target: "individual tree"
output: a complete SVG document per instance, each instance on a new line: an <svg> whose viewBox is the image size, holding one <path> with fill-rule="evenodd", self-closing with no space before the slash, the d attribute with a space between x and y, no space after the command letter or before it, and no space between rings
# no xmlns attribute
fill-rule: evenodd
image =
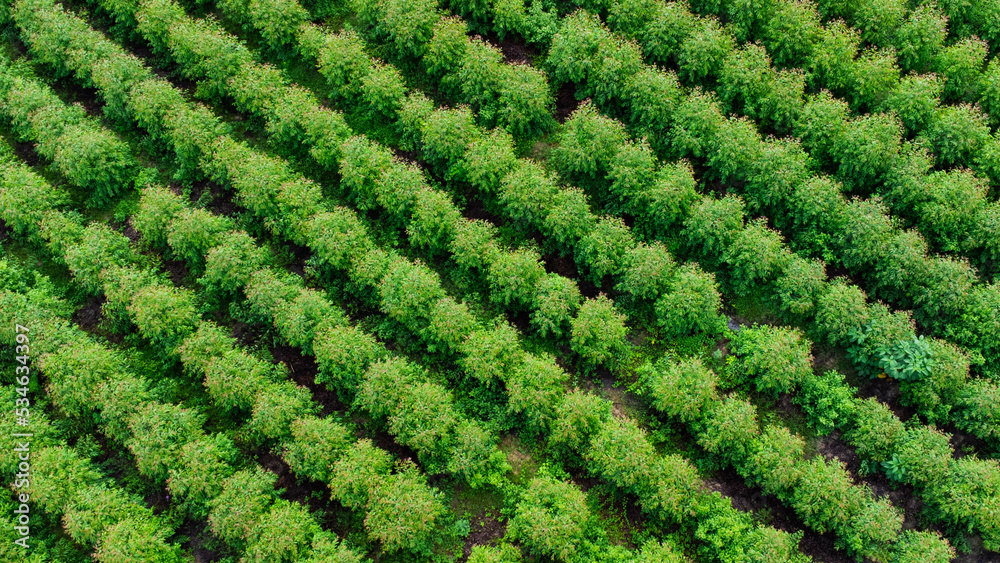
<svg viewBox="0 0 1000 563"><path fill-rule="evenodd" d="M820 28L818 37L803 67L806 71L810 86L814 88L826 88L839 93L848 87L854 79L854 60L860 47L860 32L839 20L835 20Z"/></svg>
<svg viewBox="0 0 1000 563"><path fill-rule="evenodd" d="M656 301L655 308L657 323L663 328L665 335L682 336L698 332L715 332L721 330L725 321L720 314L721 298L713 274L704 272L694 264L689 263L679 267L671 278L663 295Z"/></svg>
<svg viewBox="0 0 1000 563"><path fill-rule="evenodd" d="M491 290L491 296L496 303L509 307L529 307L534 298L536 287L545 275L540 256L535 248L525 247L508 252L501 253L495 262L490 265L487 275Z"/></svg>
<svg viewBox="0 0 1000 563"><path fill-rule="evenodd" d="M716 455L727 464L733 464L739 470L749 462L751 453L756 449L756 442L760 434L755 407L744 400L733 398L728 398L712 403L704 413L701 420L696 422L698 444L709 452Z"/></svg>
<svg viewBox="0 0 1000 563"><path fill-rule="evenodd" d="M928 70L943 46L948 32L948 20L936 4L924 4L909 12L906 16L906 20L894 29L890 30L892 43L896 49L900 66L904 71L913 72L924 72Z"/></svg>
<svg viewBox="0 0 1000 563"><path fill-rule="evenodd" d="M376 61L361 79L361 98L371 108L374 115L378 115L385 119L393 119L404 101L407 89L405 81L399 70L394 66L386 65Z"/></svg>
<svg viewBox="0 0 1000 563"><path fill-rule="evenodd" d="M585 267L588 272L588 276L596 285L600 285L605 276L615 276L623 269L626 252L636 244L631 232L622 219L617 217L605 216L599 220L595 228L580 240L575 255L576 262Z"/></svg>
<svg viewBox="0 0 1000 563"><path fill-rule="evenodd" d="M597 227L598 218L590 211L590 204L587 196L582 189L575 187L565 187L553 195L544 217L543 222L539 227L543 234L553 242L557 252L568 254Z"/></svg>
<svg viewBox="0 0 1000 563"><path fill-rule="evenodd" d="M470 375L485 384L506 381L518 370L521 363L522 350L518 332L510 324L503 323L493 328L479 328L471 332L463 342L458 364Z"/></svg>
<svg viewBox="0 0 1000 563"><path fill-rule="evenodd" d="M777 2L771 17L765 21L762 33L764 43L776 64L785 67L795 67L808 60L823 31L819 14L815 4L799 0L784 2Z"/></svg>
<svg viewBox="0 0 1000 563"><path fill-rule="evenodd" d="M226 234L221 243L209 250L205 258L205 272L198 282L210 290L233 293L247 285L250 281L253 274L261 268L269 261L270 257L266 250L257 245L256 241L244 231L233 231Z"/></svg>
<svg viewBox="0 0 1000 563"><path fill-rule="evenodd" d="M626 316L617 310L611 300L602 294L595 299L589 299L581 305L576 317L571 320L571 347L575 353L579 354L587 366L605 365L613 369L625 361L629 346L627 338Z"/></svg>
<svg viewBox="0 0 1000 563"><path fill-rule="evenodd" d="M222 485L222 492L209 502L211 510L208 521L212 531L216 536L230 543L239 544L247 540L260 518L265 515L276 497L274 486L277 480L277 475L259 467L238 471L225 480Z"/></svg>
<svg viewBox="0 0 1000 563"><path fill-rule="evenodd" d="M243 558L246 561L255 563L300 561L310 552L313 537L321 531L320 525L304 505L284 499L277 499L268 512L261 516L256 525L251 531Z"/></svg>
<svg viewBox="0 0 1000 563"><path fill-rule="evenodd" d="M795 319L801 319L811 316L814 312L819 298L827 288L827 277L824 262L813 259L806 259L793 254L775 281L776 298L780 309L786 316Z"/></svg>
<svg viewBox="0 0 1000 563"><path fill-rule="evenodd" d="M725 59L735 49L735 41L728 29L722 27L714 16L700 19L691 33L680 46L677 57L681 78L694 84L709 85L717 77Z"/></svg>
<svg viewBox="0 0 1000 563"><path fill-rule="evenodd" d="M152 285L141 289L133 295L128 307L128 311L141 335L160 347L163 354L169 353L194 331L200 315L192 292L172 286L160 285Z"/></svg>
<svg viewBox="0 0 1000 563"><path fill-rule="evenodd" d="M951 105L941 108L930 122L924 133L932 147L940 165L947 167L971 162L990 139L990 130L987 118L977 106L962 104L960 105Z"/></svg>
<svg viewBox="0 0 1000 563"><path fill-rule="evenodd" d="M836 429L843 429L849 426L854 420L857 402L854 397L854 389L845 382L844 375L836 371L831 370L820 375L810 374L802 380L801 387L794 400L799 404L820 435L826 435Z"/></svg>
<svg viewBox="0 0 1000 563"><path fill-rule="evenodd" d="M811 342L805 339L800 330L766 325L759 325L752 327L745 327L736 334L731 343L731 351L735 356L733 370L737 382L744 383L753 382L758 391L772 394L789 393L795 390L812 372Z"/></svg>
<svg viewBox="0 0 1000 563"><path fill-rule="evenodd" d="M322 43L317 46L317 64L320 74L325 77L330 88L330 95L338 100L356 101L361 93L361 79L369 74L373 66L372 60L364 51L364 41L353 28L346 28L336 33L327 33L322 36Z"/></svg>
<svg viewBox="0 0 1000 563"><path fill-rule="evenodd" d="M612 411L612 404L607 400L592 394L577 389L565 395L564 399L557 407L555 419L552 424L549 442L557 450L571 455L577 452L586 452L592 437L610 420Z"/></svg>
<svg viewBox="0 0 1000 563"><path fill-rule="evenodd" d="M312 217L306 225L307 237L310 247L318 257L335 269L345 269L362 258L371 248L372 244L365 226L359 219L357 214L344 207L336 206Z"/></svg>
<svg viewBox="0 0 1000 563"><path fill-rule="evenodd" d="M983 73L989 48L985 41L973 36L961 39L952 45L943 49L938 55L934 64L936 72L942 74L945 80L944 92L945 100L950 102L973 101L978 99L982 93L983 81Z"/></svg>
<svg viewBox="0 0 1000 563"><path fill-rule="evenodd" d="M177 405L157 403L148 403L135 412L129 420L130 439L126 444L136 459L136 465L141 473L161 482L167 477L167 472L179 456L181 448L190 441L204 435L202 428L205 418L203 414Z"/></svg>
<svg viewBox="0 0 1000 563"><path fill-rule="evenodd" d="M522 361L505 383L509 394L509 404L512 412L523 414L530 428L541 430L546 429L556 414L555 410L565 393L565 385L568 380L568 374L560 368L551 355L524 354Z"/></svg>
<svg viewBox="0 0 1000 563"><path fill-rule="evenodd" d="M940 102L944 84L942 78L935 74L911 74L902 78L897 88L887 96L883 104L883 108L893 110L900 118L907 131L911 133L921 131L935 119Z"/></svg>
<svg viewBox="0 0 1000 563"><path fill-rule="evenodd" d="M147 561L151 563L178 563L184 560L181 547L167 542L171 531L150 517L142 518L134 517L124 519L106 528L99 541L94 553L95 559L104 563L126 563L130 561Z"/></svg>
<svg viewBox="0 0 1000 563"><path fill-rule="evenodd" d="M433 254L440 254L447 250L448 245L455 234L458 224L462 219L461 212L452 200L443 191L431 189L424 189L416 193L413 205L413 211L406 228L407 233L412 243L418 247L426 248Z"/></svg>
<svg viewBox="0 0 1000 563"><path fill-rule="evenodd" d="M361 23L371 28L375 37L387 39L393 43L403 56L419 58L425 53L427 43L431 39L435 22L439 19L436 3L428 1L406 2L399 0L378 1L374 0L367 0L359 3L357 10L358 17Z"/></svg>
<svg viewBox="0 0 1000 563"><path fill-rule="evenodd" d="M367 506L372 495L377 493L382 483L390 473L393 466L393 460L387 452L373 445L370 439L362 439L353 443L334 464L330 482L331 496L349 508L363 508Z"/></svg>
<svg viewBox="0 0 1000 563"><path fill-rule="evenodd" d="M421 331L427 326L429 315L435 303L443 297L445 293L436 274L426 266L419 262L414 263L402 258L397 258L391 262L387 274L378 285L383 311L412 330Z"/></svg>
<svg viewBox="0 0 1000 563"><path fill-rule="evenodd" d="M616 285L616 290L630 294L637 301L654 300L662 294L668 286L668 281L676 269L676 264L670 252L662 243L657 242L650 245L641 243L630 249L626 254L624 261L626 265Z"/></svg>
<svg viewBox="0 0 1000 563"><path fill-rule="evenodd" d="M559 561L572 561L583 543L586 533L585 526L589 518L589 512L583 493L571 484L563 482L549 476L541 476L533 479L523 493L514 515L509 524L509 530L512 536L520 540L531 552L552 557Z"/></svg>
<svg viewBox="0 0 1000 563"><path fill-rule="evenodd" d="M300 418L318 413L319 405L313 401L310 390L287 379L287 375L280 382L266 384L260 391L253 406L249 428L252 439L265 444L271 441L282 441L288 439L292 422Z"/></svg>
<svg viewBox="0 0 1000 563"><path fill-rule="evenodd" d="M563 175L576 181L584 180L589 181L591 185L606 174L610 163L627 137L624 126L618 122L602 115L591 102L585 101L572 113L565 123L560 136L558 145L553 148L550 158Z"/></svg>
<svg viewBox="0 0 1000 563"><path fill-rule="evenodd" d="M462 268L468 270L484 270L499 258L500 248L497 242L497 229L493 224L483 220L476 220L457 222L454 235L449 244L449 250L452 254L453 260Z"/></svg>
<svg viewBox="0 0 1000 563"><path fill-rule="evenodd" d="M717 375L696 358L684 358L674 361L665 357L653 364L648 362L639 369L638 375L646 391L650 396L652 405L659 411L671 417L675 417L685 424L689 424L701 418L706 410L718 399L717 384Z"/></svg>
<svg viewBox="0 0 1000 563"><path fill-rule="evenodd" d="M349 434L348 428L330 418L305 417L291 422L291 439L284 444L282 457L294 472L320 482L329 482L333 472L333 466L340 453L348 448L352 438Z"/></svg>
<svg viewBox="0 0 1000 563"><path fill-rule="evenodd" d="M582 299L578 286L571 279L552 273L547 273L540 281L536 289L531 317L532 326L543 336L551 335L557 337L561 336L573 320Z"/></svg>
<svg viewBox="0 0 1000 563"><path fill-rule="evenodd" d="M406 460L397 466L397 472L379 481L376 489L369 495L365 521L365 526L370 536L380 542L384 551L390 553L402 550L407 550L428 555L439 541L440 533L438 529L440 520L445 516L446 510L440 493L428 485L425 477L413 462Z"/></svg>
<svg viewBox="0 0 1000 563"><path fill-rule="evenodd" d="M724 255L731 269L729 284L737 295L746 296L762 293L762 289L768 287L782 272L793 255L785 247L780 233L768 227L765 220L755 220L750 222L734 236Z"/></svg>
<svg viewBox="0 0 1000 563"><path fill-rule="evenodd" d="M800 436L793 434L786 428L782 426L768 425L760 436L760 445L751 453L751 461L748 465L751 469L753 479L766 493L775 495L786 501L798 485L802 477L804 468L800 462L804 457L804 441Z"/></svg>
<svg viewBox="0 0 1000 563"><path fill-rule="evenodd" d="M591 470L624 490L638 495L641 499L646 497L654 485L653 476L657 455L645 431L632 421L610 418L602 423L599 430L594 436L589 448L585 450L584 455Z"/></svg>

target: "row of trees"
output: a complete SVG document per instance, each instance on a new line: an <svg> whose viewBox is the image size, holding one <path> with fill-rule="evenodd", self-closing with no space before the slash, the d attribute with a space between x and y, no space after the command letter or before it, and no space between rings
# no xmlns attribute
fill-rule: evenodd
<svg viewBox="0 0 1000 563"><path fill-rule="evenodd" d="M138 262L125 237L97 224L83 228L71 217L50 210L34 226L51 245L83 286L106 293L108 313L124 317L168 357L179 357L189 372L204 377L209 394L235 419L249 418L245 437L260 446L282 443L294 458L323 456L329 466L347 446L348 430L332 420L315 418L318 409L305 389L283 381L287 374L236 347L234 339L210 323L200 321L194 295L164 283L161 277ZM233 473L236 451L230 439L221 436L209 437L199 430L204 416L185 409L156 405L141 409L116 433L106 433L114 440L127 444L136 457L140 472L166 484L195 516L208 516L210 501L222 495L222 481ZM392 459L379 450L386 461L384 471L374 473L368 485L373 501L352 504L381 515L370 519L369 532L390 551L402 548L419 550L428 549L444 508L418 471L404 465L392 474ZM164 191L159 198L175 205L176 218L158 208L153 214L162 238L176 245L174 250L205 270L201 282L217 288L220 280L250 280L238 268L258 269L269 258L240 232L213 233L211 219L168 199ZM53 382L48 391L68 415L87 415L87 397L114 357L76 347L47 360L44 369ZM288 541L273 546L268 542L245 543L255 521L266 514L267 503L260 513L251 513L234 529L219 532L242 548L261 551L260 559L297 557L319 526L307 516L291 519L304 526ZM413 499L425 498L420 515L389 505L397 488L405 488ZM17 211L23 199L33 194L4 190L5 207ZM345 316L328 309L315 312L327 323L344 322ZM327 446L343 441L343 448L315 451L317 437ZM302 510L297 506L269 519L278 525L289 510ZM182 460L182 470L171 472L175 457ZM247 496L230 500L261 505ZM273 490L274 475L262 490ZM349 470L342 478L354 480ZM397 517L409 515L412 519L402 521ZM145 228L141 215L136 222ZM330 482L336 493L337 481ZM266 476L258 471L255 478Z"/></svg>
<svg viewBox="0 0 1000 563"><path fill-rule="evenodd" d="M625 318L601 300L583 300L575 283L555 274L546 273L539 254L531 248L503 251L494 230L488 224L461 219L460 212L447 196L432 187L419 169L395 159L389 150L362 137L347 138L348 130L338 115L325 111L307 91L290 86L276 69L254 63L243 46L210 24L190 21L166 2L143 4L138 20L159 22L158 27L141 27L144 33L164 32L152 41L179 60L190 77L204 79L200 85L221 84L222 78L204 70L217 62L219 45L228 45L225 52L244 53L238 66L226 64L215 73L229 72L229 82L218 90L235 97L239 107L262 117L282 146L310 145L312 155L322 166L339 171L349 199L361 210L381 207L408 233L411 242L433 254L452 251L460 261L462 253L474 252L486 258L476 264L498 304L514 309L523 308L532 311L533 325L544 335L565 336L586 365L614 364L625 351ZM347 212L338 212L317 224L316 229L358 231ZM324 256L336 253L335 264L366 252L364 245L345 250L334 244L324 244ZM403 322L421 334L431 327L425 321ZM455 312L457 327L472 323L467 313ZM434 344L448 355L454 352L454 341ZM593 260L602 260L603 247L595 243ZM602 324L615 326L616 330L605 332L594 329ZM305 210L296 216L297 223L312 213ZM288 175L272 167L273 174Z"/></svg>
<svg viewBox="0 0 1000 563"><path fill-rule="evenodd" d="M673 361L665 358L655 364L648 363L640 369L640 380L657 410L684 423L693 431L700 446L717 457L725 465L732 465L750 484L760 487L765 494L773 494L795 511L807 526L819 532L833 532L837 537L837 545L850 553L880 561L948 561L955 555L951 546L935 532L911 532L901 535L902 514L885 499L877 499L868 488L855 485L842 462L830 462L821 457L805 458L803 440L782 426L768 425L761 428L753 405L733 396L721 397L716 389L716 375L696 360ZM738 373L749 376L759 390L774 391L774 381L785 378L782 372L808 351L794 345L788 347L783 334L765 329L744 329L750 336L741 336L737 353Z"/></svg>
<svg viewBox="0 0 1000 563"><path fill-rule="evenodd" d="M912 320L905 313L892 314L884 305L868 305L863 291L840 280L827 281L824 263L799 257L785 246L780 235L760 222L747 221L745 203L732 195L721 199L703 198L672 216L659 213L653 202L670 196L661 177L674 178L676 183L695 183L687 165L659 163L646 144L630 142L622 125L597 113L591 105L585 104L568 119L565 131L551 159L567 179L605 191L607 208L634 215L641 232L649 232L651 237L671 236L683 225L681 235L691 252L707 267L714 269L728 290L738 295L763 295L790 321L806 325L819 337L835 345L856 345L854 357L859 367L873 364L889 349L917 338ZM922 415L933 420L947 420L953 407L957 424L987 439L995 434L996 410L982 407L972 388L966 384L970 361L950 345L935 340L933 346L939 360L926 378L903 382L904 401L917 407ZM584 154L596 157L589 161L583 159ZM828 212L820 207L815 214ZM863 335L863 342L854 342Z"/></svg>
<svg viewBox="0 0 1000 563"><path fill-rule="evenodd" d="M79 329L45 308L48 303L3 291L2 297L5 328L26 322L32 331L32 358L48 380L47 396L60 410L86 427L98 427L113 443L124 445L135 458L141 474L167 484L167 488L189 515L211 518L233 513L234 505L212 504L223 487L222 481L237 472L236 447L225 434L209 434L202 428L206 417L195 409L156 400L149 381L131 369L127 360L119 353L92 340ZM123 561L183 561L179 548L164 541L174 533L171 527L117 487L110 487L88 463L72 450L55 444L56 432L47 425L43 414L35 408L32 415L33 438L31 496L46 512L64 515L65 529L80 544L96 547L96 559L109 563ZM243 511L243 529L224 538L244 549L249 561L304 560L314 547L331 555L339 551L340 561L359 561L355 554L338 548L336 537L320 530L319 525L300 505L277 499L273 486L276 476L257 469L258 476L268 482L251 501L256 511ZM279 535L276 526L289 533L289 523L295 523L284 544L276 545L267 538ZM4 328L4 341L14 342L11 329ZM46 222L60 216L57 211L49 211Z"/></svg>
<svg viewBox="0 0 1000 563"><path fill-rule="evenodd" d="M745 142L747 135L757 135L740 120L725 120L702 95L693 95L678 108L671 134L674 142L684 147L687 155L705 157L712 170L724 180L745 182L744 189L755 209L779 209L773 215L776 225L796 234L796 241L818 242L839 249L841 263L870 281L879 295L899 297L898 287L908 288L900 300L917 306L918 319L924 326L983 355L990 370L996 363L996 336L1000 332L993 309L997 287L975 284L967 264L940 258L928 258L925 253L902 253L900 246L913 241L913 234L902 232L887 219L875 220L881 209L871 202L846 202L834 183L810 176L806 162L792 159L798 145L782 141ZM744 227L744 203L731 195L721 200L705 199L689 211L685 232L691 251L712 261L721 258L731 267L749 259L745 272L767 279L781 278L784 264L803 263L781 247L778 234L759 225L752 230ZM796 291L827 288L819 269L799 267L790 270L798 275L815 275L816 284L788 284L785 291L764 293L794 296ZM735 252L739 247L732 247L746 233L756 232L758 240L746 248L772 249L776 252L765 256ZM620 151L634 162L646 161L645 170L656 169L653 153L638 143L639 150ZM563 51L568 80L576 67L590 61L575 51ZM848 334L841 331L835 320L824 313L820 320L835 323L821 332L842 343ZM932 414L936 404L946 404L953 399L934 398L932 393L923 400L932 400L921 414ZM579 31L592 38L599 27L587 17ZM939 380L939 385L961 389L964 369L954 381ZM615 50L611 35L604 31L606 48ZM864 297L851 297L862 309L875 310L861 304ZM608 120L605 126L620 129L620 125ZM846 286L852 295L859 295L860 290ZM603 80L600 87L609 88L609 80ZM650 185L649 176L638 185ZM844 291L830 292L831 299ZM604 182L618 180L605 175ZM645 210L637 208L635 212L641 216ZM947 415L947 408L937 416Z"/></svg>
<svg viewBox="0 0 1000 563"><path fill-rule="evenodd" d="M574 252L578 264L596 284L609 275L621 281L618 288L632 295L637 302L656 299L660 321L671 334L685 334L693 330L718 329L718 296L711 279L692 267L675 268L672 257L663 247L638 245L620 221L599 218L590 213L586 199L579 190L560 188L537 164L515 158L512 138L496 132L489 134L477 127L469 109L435 109L428 99L415 94L404 100L400 94L397 128L403 137L413 142L404 148L417 148L441 176L467 182L477 188L494 210L514 219L528 235L538 228L558 253ZM561 333L560 324L565 326L567 297L576 291L549 275L547 280L538 268L525 269L523 258L494 269L488 268L486 279L493 286L510 271L527 286L542 278L537 291L535 325L543 332ZM362 97L368 89L362 74L377 65L373 62L364 62L363 44L349 33L326 36L325 46L316 48L321 70L336 85L345 84L335 92L352 92L345 79L361 84ZM459 266L489 267L489 259L497 255L487 225L479 223L458 229L454 255ZM380 155L371 149L364 156L369 176L393 166L387 150ZM503 291L505 305L516 304L521 293L526 300L531 293L519 288ZM353 71L334 70L321 61L351 61ZM302 44L323 45L316 30ZM601 344L599 348L609 350L619 346ZM678 186L694 195L693 186ZM660 276L650 276L650 267Z"/></svg>
<svg viewBox="0 0 1000 563"><path fill-rule="evenodd" d="M289 395L271 393L266 381L232 377L236 374L260 374L261 369L248 368L249 357L231 363L211 357L214 352L216 356L233 347L218 330L202 322L199 329L183 344L181 360L195 372L204 369L209 391L215 394L220 402L245 411L250 411L251 427L255 419L261 422L260 436L267 440L295 441L298 437L303 443L300 448L310 443L317 444L330 443L329 439L319 441L315 435L295 436L295 426L308 416L308 406L302 397L297 400ZM384 488L398 482L412 482L412 472L403 468L397 478L374 476L374 484L365 493L365 486L351 487L344 491L339 490L335 482L330 484L335 494L350 506L367 504L369 531L381 540L387 549L402 547L423 548L428 529L434 525L434 518L427 519L428 511L403 511L396 507L386 505L394 500L413 498L414 486L419 493L420 482L411 483L406 494L393 492ZM253 172L260 172L248 158L254 156L244 152L230 140L230 143L207 148L216 156L212 167L205 166L215 174L225 173L228 182L237 185L246 202L258 212L268 204L269 196L275 196L274 185L255 186L252 191L250 187L254 182ZM407 370L400 371L401 364L377 362L368 367L359 400L364 401L368 397L380 409L398 405L394 398L386 401L385 393L396 394L395 377L405 375ZM516 374L524 378L523 389L514 391L512 401L514 407L523 410L530 408L544 409L546 405L536 400L538 385L553 385L543 377L539 382L539 374L565 378L565 373L560 370L550 358L531 359L530 366ZM415 445L426 444L430 447L437 447L435 436L426 432L437 432L437 419L422 420L422 410L408 404L393 410L388 422L390 426L398 425L399 434ZM142 304L150 307L135 306L137 316L142 308L155 311L144 317L138 316L133 319L141 332L154 339L163 334L174 333L155 320L177 307L168 306L169 300ZM308 467L326 468L332 463L328 460L339 455L339 451L319 451L314 449L300 457L315 458ZM345 469L333 476L354 480L357 472L363 467L385 467L385 463L375 463L367 456L356 461L355 469ZM483 446L489 454L488 438L483 438L481 430L477 433L475 428L467 425L460 429L472 442L471 447ZM397 518L405 514L414 518L411 522L422 528L418 529L400 523L395 532L385 530L385 520L391 516ZM411 381L415 400L422 404L421 390L428 390L433 397L435 387ZM288 311L289 307L301 306L298 299L291 304L278 302L277 305L286 310L285 317L301 315L300 310ZM459 463L467 461L461 458L467 454L475 459L479 451L463 451L460 447L456 456L454 451L447 451ZM164 225L163 212L144 212L145 217L154 217L153 224ZM421 271L417 266L401 261L394 270L411 271L415 269L418 275ZM546 400L551 400L559 397L560 386L545 391ZM362 272L366 274L376 274L370 281L377 282L384 276L392 275L390 270L378 272ZM312 226L307 226L305 232L321 238L324 233ZM269 171L281 170L276 161L262 161L258 159L258 163L270 164ZM419 304L406 303L409 296L401 295L400 299L405 303L404 312ZM328 351L341 343L324 342L322 349ZM268 287L255 294L273 296L272 288ZM171 232L159 234L160 240L171 240ZM241 261L224 260L219 262L231 267ZM394 283L385 283L388 290L399 291ZM372 513L380 509L384 510L379 518L373 518ZM278 198L282 204L294 199L287 196ZM429 509L438 505L431 497L428 501ZM207 273L212 262L209 256L205 261ZM225 373L212 373L213 368L225 369ZM86 38L79 30L74 30L74 36ZM238 165L248 165L249 170L238 170ZM296 202L309 202L309 197L300 198ZM333 356L329 363L336 363L336 349ZM178 213L181 225L187 219ZM296 182L286 182L285 186L294 186ZM225 277L242 277L238 273ZM383 253L381 258L388 260L388 256ZM193 355L185 359L185 352ZM515 380L511 388L520 384ZM518 401L526 406L518 408ZM279 230L286 225L275 225ZM368 266L378 269L378 265L373 264ZM272 423L263 423L269 417ZM495 454L490 461L497 462ZM470 469L465 465L458 470ZM208 366L203 366L207 360L211 362ZM181 111L177 107L169 111ZM329 315L318 315L325 319ZM208 353L208 359L201 358ZM279 385L272 382L269 386ZM161 191L160 200L164 199Z"/></svg>
<svg viewBox="0 0 1000 563"><path fill-rule="evenodd" d="M750 63L761 75L743 74L744 79L762 85L779 77L769 88L755 91L770 98L782 90L798 99L785 102L787 126L801 104L803 85L815 91L824 87L849 100L855 111L912 110L902 98L914 89L904 83L915 79L939 81L937 92L921 92L937 102L939 98L950 103L981 103L990 115L1000 110L996 80L1000 73L1000 63L987 60L989 45L978 37L962 35L950 45L945 44L948 17L934 4L923 4L912 11L892 12L906 3L899 1L880 4L879 9L868 13L879 19L878 31L868 23L848 27L841 19L821 23L831 13L813 3L788 0L760 2L751 13L735 3L692 3L693 8L707 17L690 12L685 4L658 0L636 0L628 2L576 2L576 6L602 14L612 28L640 42L650 60L679 69L681 77L703 87L721 86L733 64ZM783 68L805 71L774 71L769 58ZM855 11L845 3L832 11ZM736 54L743 51L756 56L748 58ZM722 27L717 17L728 23Z"/></svg>
<svg viewBox="0 0 1000 563"><path fill-rule="evenodd" d="M276 201L277 213L301 212L301 208L281 209L298 201L310 202L309 197L292 197L270 181L275 175L261 173L264 169L251 164L254 155L232 142L221 139L216 143L206 148L206 153L214 156L211 165L206 166L212 173L232 185L251 207L262 214L268 201ZM565 374L548 358L523 353L521 357L525 367L508 376L507 385L513 403L522 404L521 408L532 417L536 426L546 426L545 412L550 412L561 403L563 384L551 384L565 379ZM396 271L411 277L415 275L418 285L422 268L394 259L376 248L349 265L354 282L383 292L392 290L398 292L398 284L383 282ZM489 342L490 334L476 335L481 331L475 331L466 341L468 346L480 348L484 354L491 355L504 350ZM399 296L399 303L409 306L401 311L412 311L415 305L418 313L423 307L419 291ZM313 229L311 219L296 227L305 235L314 234L321 241L319 230ZM496 363L483 363L481 370L485 374L495 373ZM284 186L293 186L297 184L279 176ZM512 365L518 368L518 362L503 361L500 365ZM239 166L248 165L250 171L240 171ZM538 401L538 389L545 392ZM83 36L79 29L73 36ZM501 354L501 358L507 358L510 354ZM265 162L259 156L257 162ZM669 484L665 484L668 490L672 490ZM305 216L315 218L318 214ZM258 293L274 294L270 291Z"/></svg>
<svg viewBox="0 0 1000 563"><path fill-rule="evenodd" d="M19 141L33 141L38 154L50 161L55 169L74 185L85 190L87 205L102 206L124 189L128 189L137 171L137 164L126 144L89 117L80 105L67 106L51 92L32 81L21 78L18 73L30 72L16 65L4 55L0 55L0 108Z"/></svg>

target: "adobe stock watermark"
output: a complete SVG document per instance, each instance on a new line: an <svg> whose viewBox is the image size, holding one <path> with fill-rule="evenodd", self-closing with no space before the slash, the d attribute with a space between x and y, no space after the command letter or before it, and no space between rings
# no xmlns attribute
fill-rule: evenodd
<svg viewBox="0 0 1000 563"><path fill-rule="evenodd" d="M26 430L22 432L13 432L15 446L11 455L16 456L17 468L14 484L14 488L17 493L17 501L13 512L16 536L14 543L26 550L29 548L30 526L31 516L29 502L30 498L27 492L30 482L30 439L33 434L25 431L30 429L30 401L28 397L30 379L29 352L30 340L27 327L16 324L16 354L14 410L17 425L16 430Z"/></svg>

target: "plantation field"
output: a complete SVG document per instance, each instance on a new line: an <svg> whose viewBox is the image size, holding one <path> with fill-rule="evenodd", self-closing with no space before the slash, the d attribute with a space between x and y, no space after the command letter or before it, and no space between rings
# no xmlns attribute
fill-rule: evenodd
<svg viewBox="0 0 1000 563"><path fill-rule="evenodd" d="M0 368L4 391L0 435L0 562L611 563L1000 563L1000 0L621 0L12 0L0 7Z"/></svg>

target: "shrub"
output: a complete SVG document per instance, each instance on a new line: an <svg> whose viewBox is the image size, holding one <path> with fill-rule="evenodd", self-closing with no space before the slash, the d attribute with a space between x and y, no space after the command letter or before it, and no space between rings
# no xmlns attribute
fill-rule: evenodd
<svg viewBox="0 0 1000 563"><path fill-rule="evenodd" d="M766 427L760 438L760 446L752 453L750 466L753 478L763 491L777 496L781 499L788 499L797 486L803 475L803 468L800 463L804 456L804 440L784 427L774 425Z"/></svg>

